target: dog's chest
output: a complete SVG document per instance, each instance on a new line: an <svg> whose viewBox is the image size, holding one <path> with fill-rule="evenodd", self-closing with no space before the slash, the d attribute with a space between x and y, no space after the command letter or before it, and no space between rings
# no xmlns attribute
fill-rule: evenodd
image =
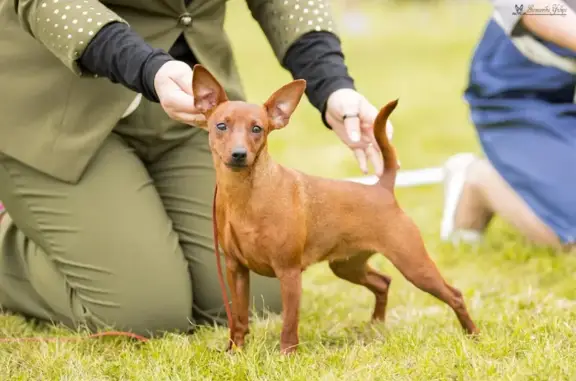
<svg viewBox="0 0 576 381"><path fill-rule="evenodd" d="M286 246L284 236L280 231L278 224L265 218L257 221L253 221L246 215L239 217L229 214L226 219L226 222L222 230L222 236L223 240L222 245L226 255L233 257L250 270L260 275L274 277L275 275L273 263L275 255L281 255Z"/></svg>

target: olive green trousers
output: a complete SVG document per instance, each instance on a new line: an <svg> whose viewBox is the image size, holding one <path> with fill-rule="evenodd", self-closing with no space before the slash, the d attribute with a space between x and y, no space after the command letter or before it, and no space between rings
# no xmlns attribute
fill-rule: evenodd
<svg viewBox="0 0 576 381"><path fill-rule="evenodd" d="M120 121L91 162L77 184L66 183L39 172L4 155L0 155L0 199L8 210L0 225L0 306L9 311L75 328L86 327L91 330L116 329L148 335L169 331L184 332L201 323L225 323L225 312L218 281L212 234L212 204L215 176L206 131L172 122L158 105L144 101L133 114ZM278 280L250 274L253 311L279 313L281 309L280 287Z"/></svg>

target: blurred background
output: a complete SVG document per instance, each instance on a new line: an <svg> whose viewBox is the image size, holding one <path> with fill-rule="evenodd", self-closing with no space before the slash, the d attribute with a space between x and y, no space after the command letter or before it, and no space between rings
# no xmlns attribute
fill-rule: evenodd
<svg viewBox="0 0 576 381"><path fill-rule="evenodd" d="M399 105L391 118L395 128L394 143L399 153L403 169L414 169L441 165L448 156L460 151L478 152L479 148L463 97L471 56L485 24L490 15L490 5L487 1L459 0L405 0L401 1L367 0L332 0L331 4L337 20L347 64L359 90L379 108L394 98L400 98ZM351 152L322 124L319 113L304 99L288 127L272 134L270 144L273 157L281 163L311 174L337 178L362 175ZM230 0L227 25L235 50L237 62L249 100L253 102L262 102L276 89L291 79L290 75L280 67L258 25L252 18L243 0ZM441 185L432 185L418 188L399 189L399 196L402 205L426 233L437 238L442 199Z"/></svg>
<svg viewBox="0 0 576 381"><path fill-rule="evenodd" d="M466 84L469 61L490 12L488 1L376 0L332 0L331 4L335 13L347 63L359 90L379 108L394 98L400 98L400 103L392 118L396 133L394 139L402 161L403 169L440 165L450 154L463 150L478 150L474 134L462 96ZM339 177L360 175L352 154L321 122L319 113L305 100L298 109L289 128L273 133L271 145L274 157L283 163L310 173L332 177ZM291 80L290 75L280 67L257 24L252 19L243 0L231 0L227 25L236 53L236 57L248 98L253 102L262 102L278 87Z"/></svg>

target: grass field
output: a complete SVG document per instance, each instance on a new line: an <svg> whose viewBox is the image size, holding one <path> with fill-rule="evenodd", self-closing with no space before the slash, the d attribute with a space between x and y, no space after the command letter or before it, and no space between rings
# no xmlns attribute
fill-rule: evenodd
<svg viewBox="0 0 576 381"><path fill-rule="evenodd" d="M429 249L448 281L463 291L472 315L483 333L478 343L464 338L452 312L444 305L413 287L386 261L377 257L373 263L393 277L386 326L374 327L367 326L373 303L372 294L335 278L322 263L306 271L300 331L302 344L298 355L283 359L277 350L281 321L277 316L254 322L248 348L232 357L219 352L228 339L226 329L203 328L190 337L171 335L140 346L117 338L77 343L0 344L0 379L5 380L403 380L553 380L576 379L576 311L576 258L530 247L500 219L493 222L485 244L477 248L453 248L440 243L438 238L442 196L440 186L398 190L400 203L421 228ZM459 151L479 151L461 94L466 82L468 61L490 11L484 3L394 6L368 2L374 33L369 39L343 35L344 50L359 89L378 106L398 96L401 101L393 117L396 133L394 139L405 169L441 164L446 157ZM283 163L310 173L331 177L360 175L352 155L320 122L319 114L306 103L299 108L291 126L272 137L273 156ZM247 92L252 102L262 101L289 77L276 62L256 23L251 20L242 1L232 0L230 14L236 14L228 23ZM71 335L63 330L32 327L15 317L0 317L0 336L45 335Z"/></svg>

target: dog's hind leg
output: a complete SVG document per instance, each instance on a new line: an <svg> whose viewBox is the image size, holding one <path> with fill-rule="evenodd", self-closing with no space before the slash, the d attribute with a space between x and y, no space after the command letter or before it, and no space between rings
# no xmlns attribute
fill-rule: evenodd
<svg viewBox="0 0 576 381"><path fill-rule="evenodd" d="M349 259L343 260L331 261L329 265L334 274L340 278L355 284L364 286L370 290L375 296L375 305L372 317L372 321L381 321L385 320L386 309L387 303L389 286L391 282L391 278L379 272L371 267L367 262L369 258L374 254L367 253L354 256Z"/></svg>
<svg viewBox="0 0 576 381"><path fill-rule="evenodd" d="M461 325L468 334L475 334L479 331L470 317L461 292L457 289L446 283L435 264L429 256L418 228L412 220L406 215L402 213L394 218L393 226L385 230L378 238L380 242L378 251L385 255L404 276L410 282L420 289L430 294L449 305L455 313Z"/></svg>

